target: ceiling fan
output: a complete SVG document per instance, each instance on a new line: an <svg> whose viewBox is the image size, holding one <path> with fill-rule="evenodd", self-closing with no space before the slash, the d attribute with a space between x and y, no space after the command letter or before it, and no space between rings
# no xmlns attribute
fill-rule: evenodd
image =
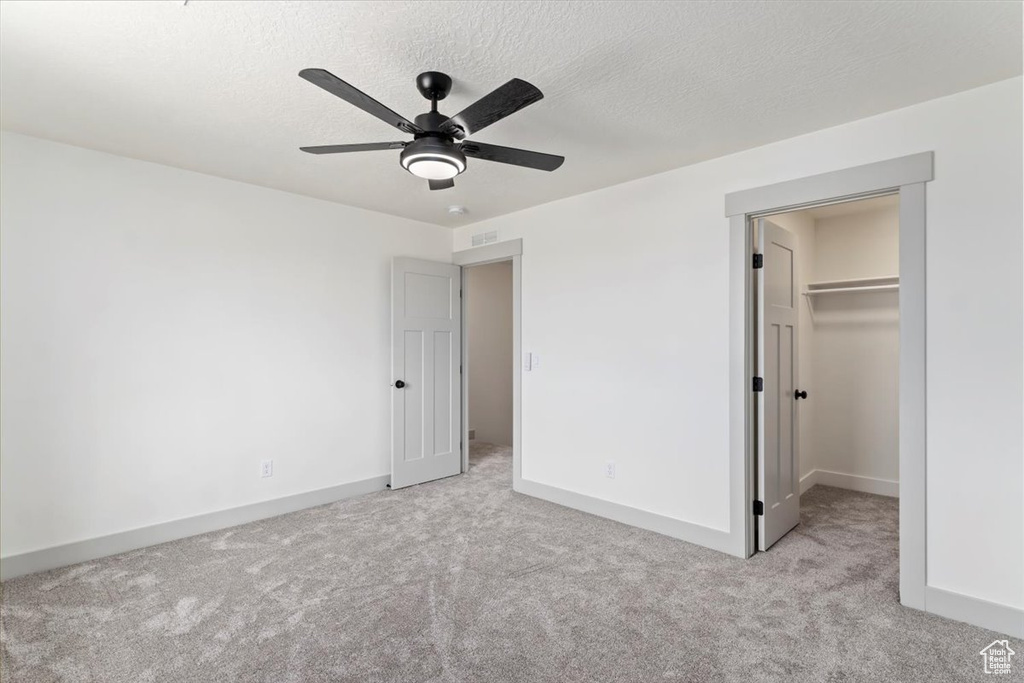
<svg viewBox="0 0 1024 683"><path fill-rule="evenodd" d="M453 178L465 170L467 157L549 171L553 171L562 165L565 157L471 141L465 138L541 99L544 94L529 82L514 78L452 117L448 117L437 111L437 103L449 94L453 82L447 74L431 71L420 74L415 81L420 93L431 102L431 111L415 116L415 122L411 122L326 70L313 68L300 71L299 76L351 104L375 116L414 138L409 141L302 147L302 151L314 154L324 154L401 149L400 163L408 172L428 180L431 191L454 187Z"/></svg>

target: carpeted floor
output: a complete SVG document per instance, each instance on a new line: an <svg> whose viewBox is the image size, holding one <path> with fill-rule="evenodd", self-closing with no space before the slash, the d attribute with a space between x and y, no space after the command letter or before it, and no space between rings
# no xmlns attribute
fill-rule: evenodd
<svg viewBox="0 0 1024 683"><path fill-rule="evenodd" d="M400 491L376 494L3 583L0 676L4 682L94 681L99 683L176 682L448 681L494 683L505 681L924 681L985 680L978 652L998 634L903 608L897 602L897 500L818 486L803 496L802 524L768 552L742 560L510 492L511 458L508 449L479 445L469 474ZM1024 668L1022 660L1010 678L1016 680ZM1010 641L1023 654L1024 643Z"/></svg>

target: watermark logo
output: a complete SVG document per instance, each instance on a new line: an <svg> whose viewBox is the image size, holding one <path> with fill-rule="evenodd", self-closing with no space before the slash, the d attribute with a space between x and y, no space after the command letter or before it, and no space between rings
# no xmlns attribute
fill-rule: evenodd
<svg viewBox="0 0 1024 683"><path fill-rule="evenodd" d="M983 657L985 674L1009 674L1011 671L1011 658L1016 652L1009 647L1009 640L996 640L982 650L979 654Z"/></svg>

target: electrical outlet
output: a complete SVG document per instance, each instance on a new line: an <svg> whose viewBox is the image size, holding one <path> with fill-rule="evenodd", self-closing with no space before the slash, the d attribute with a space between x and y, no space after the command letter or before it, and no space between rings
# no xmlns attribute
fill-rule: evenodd
<svg viewBox="0 0 1024 683"><path fill-rule="evenodd" d="M605 476L609 478L615 478L616 474L616 465L614 461L607 461L605 465Z"/></svg>
<svg viewBox="0 0 1024 683"><path fill-rule="evenodd" d="M261 469L260 471L262 479L263 478L273 477L273 459L269 460L263 460L261 463Z"/></svg>

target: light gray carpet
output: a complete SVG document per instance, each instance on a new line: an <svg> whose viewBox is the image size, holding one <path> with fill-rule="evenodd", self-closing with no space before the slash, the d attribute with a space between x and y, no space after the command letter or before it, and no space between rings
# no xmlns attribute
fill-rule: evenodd
<svg viewBox="0 0 1024 683"><path fill-rule="evenodd" d="M770 551L745 561L510 492L511 458L508 449L479 446L467 475L395 492L385 492L3 583L1 679L6 683L64 681L135 682L476 681L924 681L985 680L978 652L998 634L900 607L897 601L897 500L818 486L803 496L802 524ZM1014 680L1024 669L1023 661L1015 663Z"/></svg>

